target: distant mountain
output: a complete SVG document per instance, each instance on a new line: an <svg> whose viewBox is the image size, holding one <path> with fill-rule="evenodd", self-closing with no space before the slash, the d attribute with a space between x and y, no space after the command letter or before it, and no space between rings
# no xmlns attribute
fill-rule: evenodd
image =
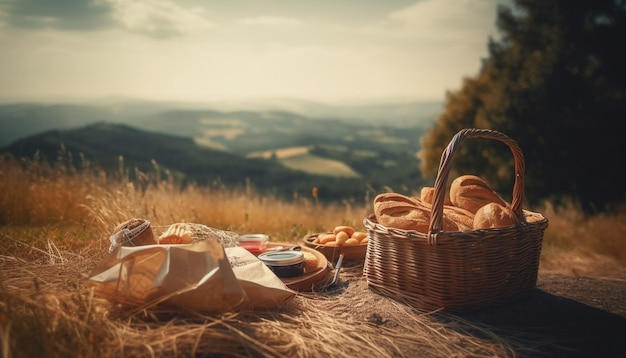
<svg viewBox="0 0 626 358"><path fill-rule="evenodd" d="M332 103L327 103L281 98L273 98L256 101L225 101L212 103L211 108L221 111L273 111L288 112L311 118L328 119L333 119L371 125L410 126L430 124L440 115L444 108L442 101L387 100Z"/></svg>
<svg viewBox="0 0 626 358"><path fill-rule="evenodd" d="M414 127L425 127L430 125L441 112L442 106L441 102L395 102L344 104L323 104L314 102L283 99L241 102L220 102L199 104L193 103L174 103L127 100L118 98L87 103L18 103L0 104L0 147L5 146L18 139L53 129L66 129L75 128L98 122L122 123L146 130L191 137L203 144L224 150L232 150L240 153L247 150L264 150L251 144L251 137L241 141L229 140L228 135L237 134L236 126L243 122L247 128L256 123L256 129L277 128L286 124L288 129L294 127L289 122L301 127L307 122L310 130L319 132L324 125L320 126L320 121L335 121L355 126ZM215 126L222 128L229 126L231 130L224 139L221 132L213 136ZM290 133L284 133L281 138L285 139ZM261 130L260 134L264 134L268 131Z"/></svg>
<svg viewBox="0 0 626 358"><path fill-rule="evenodd" d="M143 131L123 124L97 123L74 129L49 131L16 141L3 151L18 157L32 157L37 153L40 158L52 162L56 159L61 148L68 153L73 153L74 161L79 161L78 156L82 155L94 165L107 170L114 170L118 167L120 156L128 168L136 168L144 172L154 171L154 160L161 169L171 171L178 179L206 184L217 180L234 183L245 183L245 177L262 177L270 172L291 177L291 171L272 161L245 158L234 154L214 150L199 146L190 138Z"/></svg>
<svg viewBox="0 0 626 358"><path fill-rule="evenodd" d="M316 157L341 161L359 173L359 177L347 177L324 175L313 175L305 171L288 169L277 157L268 159L252 158L232 152L211 149L197 144L194 140L188 137L143 130L122 124L100 122L73 129L51 130L15 141L10 145L0 149L0 153L8 153L14 156L31 158L37 153L42 160L55 161L61 148L72 156L75 166L81 166L78 162L81 157L98 167L113 173L118 172L120 156L130 176L135 173L134 168L147 174L155 171L155 161L161 171L167 171L183 183L192 182L202 185L212 185L220 183L228 187L243 187L249 182L260 192L273 194L289 199L295 195L309 195L313 186L318 186L321 199L338 200L349 198L363 199L365 191L386 186L396 187L398 191L420 187L420 177L414 152L406 150L402 142L394 145L390 140L399 140L393 134L374 129L360 128L361 133L352 127L336 125L337 132L325 127L327 143L319 138L311 141L319 143L310 148L310 153ZM257 136L266 140L258 146L267 147L272 140L265 136ZM353 130L352 138L346 137L344 131ZM378 134L379 143L368 139ZM332 133L340 136L340 142Z"/></svg>
<svg viewBox="0 0 626 358"><path fill-rule="evenodd" d="M291 198L295 192L309 192L313 185L320 187L320 198L327 196L337 200L348 197L363 197L365 191L389 186L400 192L418 187L423 183L416 154L420 149L420 138L435 120L441 109L441 103L400 101L375 103L329 104L283 99L255 102L178 103L151 102L117 98L85 103L17 103L0 105L0 151L30 157L37 150L53 161L62 144L77 158L80 154L107 170L117 170L119 156L123 157L128 170L151 171L153 167L152 160L181 180L204 184L220 182L233 186L242 185L249 179L262 190L279 192ZM301 153L286 157L284 153Z"/></svg>

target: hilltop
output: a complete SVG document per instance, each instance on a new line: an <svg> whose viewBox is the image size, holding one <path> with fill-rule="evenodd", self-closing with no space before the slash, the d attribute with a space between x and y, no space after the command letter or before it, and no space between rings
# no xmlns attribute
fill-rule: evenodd
<svg viewBox="0 0 626 358"><path fill-rule="evenodd" d="M239 187L252 184L257 190L287 198L297 195L310 195L313 186L318 187L320 199L334 200L361 199L368 193L383 191L386 186L400 192L415 190L424 185L416 155L420 147L419 139L433 119L402 119L398 112L407 113L406 105L397 107L394 114L376 121L370 116L361 120L347 116L349 109L344 107L341 118L313 118L291 112L272 110L251 110L225 111L163 104L151 106L137 104L116 106L110 104L104 105L33 104L9 104L0 106L0 125L8 130L2 132L5 139L35 132L14 140L0 150L18 157L38 157L49 162L56 160L61 150L73 157L74 165L84 165L84 161L113 173L118 173L121 164L131 177L137 168L141 173L158 170L183 183ZM324 113L322 106L316 113Z"/></svg>

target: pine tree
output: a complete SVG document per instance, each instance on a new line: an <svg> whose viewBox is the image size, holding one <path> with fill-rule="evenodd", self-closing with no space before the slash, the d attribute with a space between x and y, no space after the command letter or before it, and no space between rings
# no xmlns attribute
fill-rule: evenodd
<svg viewBox="0 0 626 358"><path fill-rule="evenodd" d="M524 152L526 165L525 197L530 205L545 200L555 201L575 199L587 210L605 210L609 205L624 202L626 190L621 176L621 159L625 147L621 139L621 124L626 118L626 57L622 49L626 32L626 0L515 0L514 8L500 7L496 24L502 37L498 40L490 39L488 45L489 57L485 59L476 78L465 78L459 91L447 93L445 110L427 135L422 138L421 169L426 178L435 176L440 154L454 134L462 128L488 128L501 131L516 140ZM450 178L467 173L481 175L503 195L511 191L513 179L513 157L506 147L495 141L467 140L454 157Z"/></svg>

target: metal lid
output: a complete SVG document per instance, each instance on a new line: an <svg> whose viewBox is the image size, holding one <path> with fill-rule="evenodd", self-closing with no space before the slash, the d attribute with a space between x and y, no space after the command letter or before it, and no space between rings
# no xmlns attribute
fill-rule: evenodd
<svg viewBox="0 0 626 358"><path fill-rule="evenodd" d="M267 252L259 255L258 258L265 263L274 266L283 266L295 264L299 263L304 261L304 254L299 251L283 251L279 252Z"/></svg>
<svg viewBox="0 0 626 358"><path fill-rule="evenodd" d="M246 234L238 237L238 241L259 241L264 242L269 240L269 239L268 235L262 234Z"/></svg>

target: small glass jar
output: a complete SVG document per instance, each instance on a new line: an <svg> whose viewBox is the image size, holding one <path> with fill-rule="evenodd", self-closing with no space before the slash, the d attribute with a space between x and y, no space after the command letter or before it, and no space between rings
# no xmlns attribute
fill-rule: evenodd
<svg viewBox="0 0 626 358"><path fill-rule="evenodd" d="M304 272L304 262L305 260L303 252L290 250L291 251L266 252L259 255L258 258L280 278L287 278L301 276Z"/></svg>
<svg viewBox="0 0 626 358"><path fill-rule="evenodd" d="M246 249L256 256L262 253L266 250L269 240L268 235L262 234L246 234L238 237L238 245Z"/></svg>

